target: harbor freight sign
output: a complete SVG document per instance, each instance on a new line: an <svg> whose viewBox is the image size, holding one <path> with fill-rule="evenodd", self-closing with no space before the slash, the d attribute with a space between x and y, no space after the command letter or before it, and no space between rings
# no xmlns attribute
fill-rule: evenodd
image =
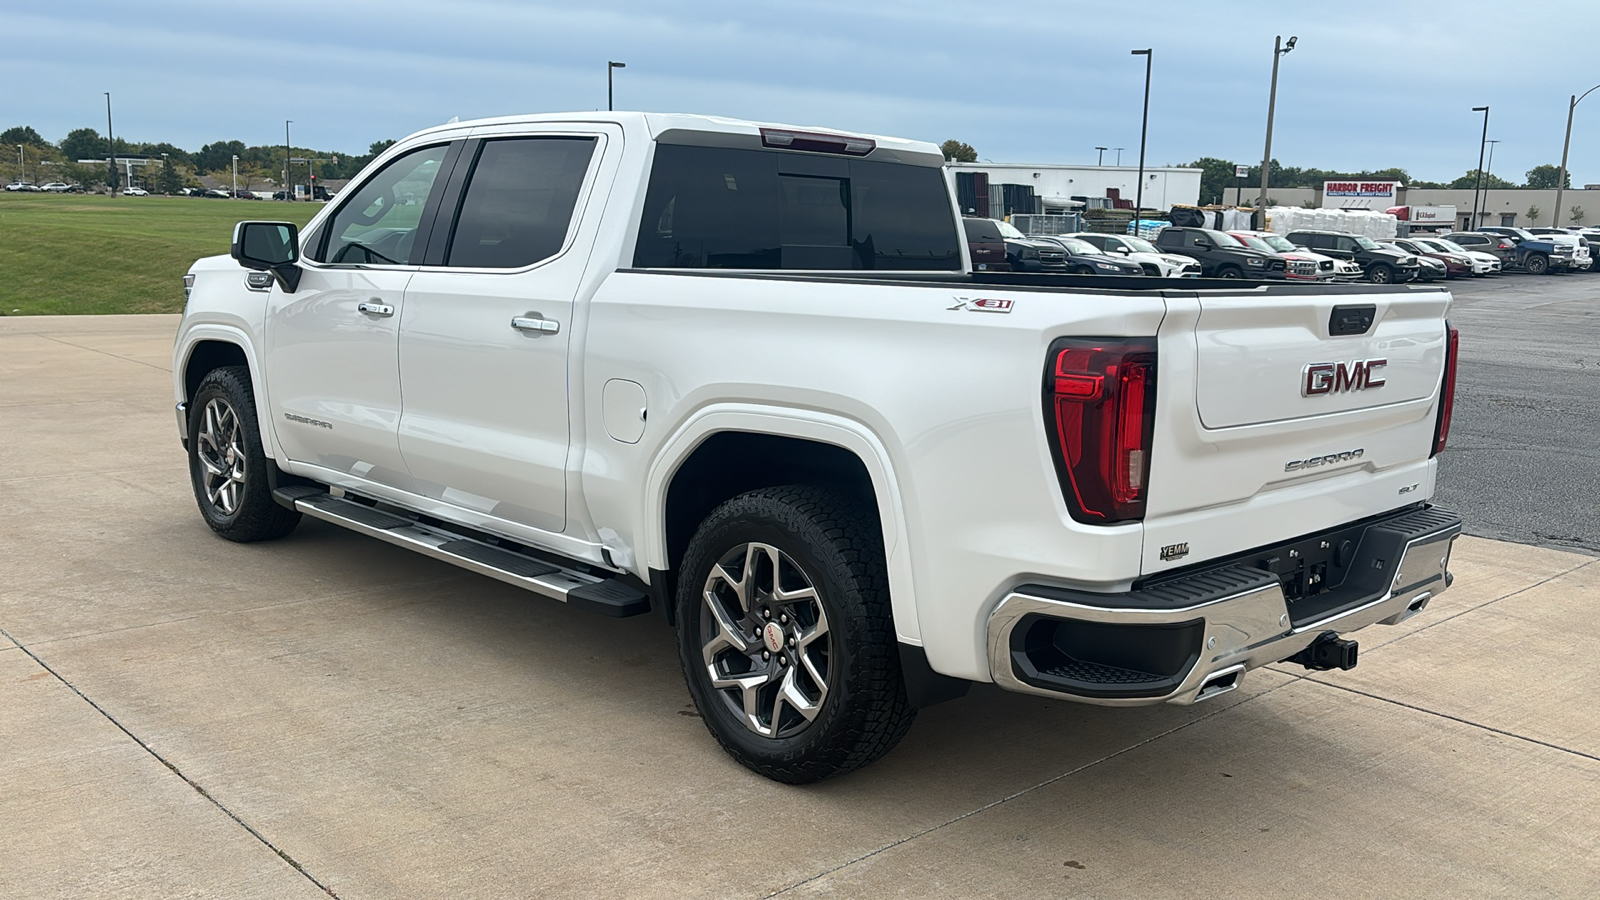
<svg viewBox="0 0 1600 900"><path fill-rule="evenodd" d="M1376 198L1393 199L1401 182L1391 181L1326 181L1323 188L1324 197Z"/></svg>

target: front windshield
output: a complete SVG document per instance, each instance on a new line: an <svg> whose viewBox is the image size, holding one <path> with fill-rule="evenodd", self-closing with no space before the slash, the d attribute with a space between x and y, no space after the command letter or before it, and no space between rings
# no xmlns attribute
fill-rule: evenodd
<svg viewBox="0 0 1600 900"><path fill-rule="evenodd" d="M1280 252L1288 252L1297 250L1297 247L1281 235L1273 234L1261 236L1261 240L1273 250Z"/></svg>
<svg viewBox="0 0 1600 900"><path fill-rule="evenodd" d="M1079 239L1063 237L1058 239L1061 244L1070 252L1077 255L1090 254L1100 254L1103 252L1086 241Z"/></svg>
<svg viewBox="0 0 1600 900"><path fill-rule="evenodd" d="M1361 249L1369 250L1382 249L1378 243L1367 237L1358 235L1352 237L1356 243Z"/></svg>
<svg viewBox="0 0 1600 900"><path fill-rule="evenodd" d="M1156 253L1160 251L1151 243L1143 238L1130 236L1119 238L1135 252L1148 253Z"/></svg>
<svg viewBox="0 0 1600 900"><path fill-rule="evenodd" d="M1025 235L1008 222L1000 221L996 222L1003 238L1010 239L1025 239Z"/></svg>
<svg viewBox="0 0 1600 900"><path fill-rule="evenodd" d="M1207 230L1205 234L1211 238L1215 246L1221 248L1244 248L1245 246L1241 241L1223 232Z"/></svg>
<svg viewBox="0 0 1600 900"><path fill-rule="evenodd" d="M1250 235L1240 235L1236 238L1241 241L1250 248L1265 253L1275 253L1274 249L1264 240L1258 236Z"/></svg>

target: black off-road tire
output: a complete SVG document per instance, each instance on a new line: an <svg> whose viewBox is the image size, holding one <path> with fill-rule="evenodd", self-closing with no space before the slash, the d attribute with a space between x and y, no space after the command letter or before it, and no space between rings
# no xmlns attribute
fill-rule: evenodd
<svg viewBox="0 0 1600 900"><path fill-rule="evenodd" d="M792 784L810 783L866 765L888 753L905 735L916 717L904 687L891 611L880 526L873 512L841 494L811 486L783 486L748 492L719 505L700 525L686 552L677 588L677 617L680 654L687 685L705 725L727 753L748 768L774 780ZM752 730L731 706L726 693L713 687L704 656L703 617L708 615L705 596L712 569L749 544L767 544L791 558L814 587L828 620L827 692L814 719L793 735L768 737Z"/></svg>
<svg viewBox="0 0 1600 900"><path fill-rule="evenodd" d="M1392 267L1385 264L1374 264L1367 270L1367 279L1370 283L1377 284L1389 284L1395 282L1395 273Z"/></svg>
<svg viewBox="0 0 1600 900"><path fill-rule="evenodd" d="M1216 273L1216 277L1220 278L1235 279L1241 279L1245 276L1243 272L1238 266L1227 265L1219 268Z"/></svg>
<svg viewBox="0 0 1600 900"><path fill-rule="evenodd" d="M214 532L230 541L251 542L281 538L295 529L302 515L278 504L271 495L268 468L274 464L263 451L248 368L240 366L213 369L202 380L189 406L188 460L194 494L203 517ZM226 510L209 496L207 488L207 470L201 460L205 438L207 409L215 400L233 411L238 424L234 445L243 462L242 480L237 490L237 502L233 509Z"/></svg>

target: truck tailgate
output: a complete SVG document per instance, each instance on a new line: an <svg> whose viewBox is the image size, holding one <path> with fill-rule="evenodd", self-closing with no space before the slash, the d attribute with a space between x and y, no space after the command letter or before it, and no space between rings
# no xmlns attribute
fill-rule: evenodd
<svg viewBox="0 0 1600 900"><path fill-rule="evenodd" d="M1434 469L1430 456L1447 347L1445 316L1451 295L1438 289L1312 289L1263 287L1248 291L1168 295L1169 310L1160 332L1157 410L1145 523L1143 571L1153 573L1266 545L1409 505L1432 494Z"/></svg>

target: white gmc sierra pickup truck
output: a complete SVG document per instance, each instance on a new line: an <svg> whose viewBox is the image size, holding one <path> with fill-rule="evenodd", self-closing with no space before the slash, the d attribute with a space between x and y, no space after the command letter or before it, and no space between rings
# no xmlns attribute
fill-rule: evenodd
<svg viewBox="0 0 1600 900"><path fill-rule="evenodd" d="M810 782L878 759L906 733L918 707L962 694L971 682L1102 705L1189 703L1231 690L1250 669L1286 659L1324 670L1356 663L1352 630L1408 618L1444 589L1458 517L1428 504L1450 420L1456 343L1445 290L1146 278L973 273L939 149L927 143L682 115L595 112L458 122L416 133L383 153L302 231L281 222L238 224L231 257L200 259L185 278L188 301L173 353L177 417L201 514L218 535L241 542L282 537L306 514L595 612L618 617L655 611L676 626L687 686L711 734L745 766L784 782Z"/></svg>

